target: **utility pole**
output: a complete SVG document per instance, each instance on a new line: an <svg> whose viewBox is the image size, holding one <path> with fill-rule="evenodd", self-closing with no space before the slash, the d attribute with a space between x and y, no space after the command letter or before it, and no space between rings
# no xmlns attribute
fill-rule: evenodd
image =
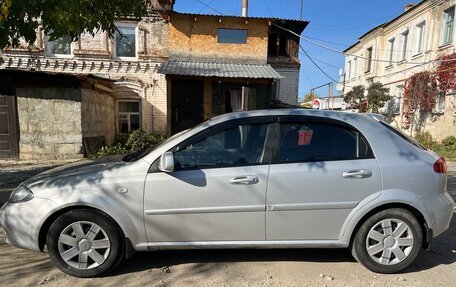
<svg viewBox="0 0 456 287"><path fill-rule="evenodd" d="M303 0L301 0L300 11L300 18L302 21L303 15Z"/></svg>

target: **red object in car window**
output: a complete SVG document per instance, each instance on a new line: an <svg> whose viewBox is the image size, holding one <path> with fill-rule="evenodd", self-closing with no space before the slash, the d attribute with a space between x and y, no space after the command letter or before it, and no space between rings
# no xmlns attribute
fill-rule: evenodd
<svg viewBox="0 0 456 287"><path fill-rule="evenodd" d="M314 130L299 130L298 145L309 145L311 142L313 131Z"/></svg>

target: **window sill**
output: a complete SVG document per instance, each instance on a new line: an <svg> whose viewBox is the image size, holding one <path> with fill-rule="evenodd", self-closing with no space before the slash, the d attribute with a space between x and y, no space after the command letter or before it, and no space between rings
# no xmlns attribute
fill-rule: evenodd
<svg viewBox="0 0 456 287"><path fill-rule="evenodd" d="M398 66L403 64L408 60L405 59L400 60L397 64L398 64Z"/></svg>
<svg viewBox="0 0 456 287"><path fill-rule="evenodd" d="M412 56L413 61L414 60L420 58L424 56L423 52L419 52L421 53L418 53Z"/></svg>
<svg viewBox="0 0 456 287"><path fill-rule="evenodd" d="M388 70L392 69L393 68L393 64L387 64L389 65L385 66L385 69Z"/></svg>
<svg viewBox="0 0 456 287"><path fill-rule="evenodd" d="M443 44L438 47L439 52L441 50L443 50L449 48L450 48L454 45L453 44L452 42L448 42L450 43Z"/></svg>
<svg viewBox="0 0 456 287"><path fill-rule="evenodd" d="M433 110L431 113L434 115L443 115L444 114L444 110L440 111Z"/></svg>

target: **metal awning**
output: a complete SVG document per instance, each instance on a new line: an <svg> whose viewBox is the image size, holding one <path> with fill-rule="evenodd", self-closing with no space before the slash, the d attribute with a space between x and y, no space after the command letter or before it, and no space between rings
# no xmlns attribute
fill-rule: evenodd
<svg viewBox="0 0 456 287"><path fill-rule="evenodd" d="M208 77L233 78L260 79L279 79L284 78L269 65L240 64L205 62L199 62L177 61L168 60L162 64L158 71L158 73L169 75L191 76Z"/></svg>

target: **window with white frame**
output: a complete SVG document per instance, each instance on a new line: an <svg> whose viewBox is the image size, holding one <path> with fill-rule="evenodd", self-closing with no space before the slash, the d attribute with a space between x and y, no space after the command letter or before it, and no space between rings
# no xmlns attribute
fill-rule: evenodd
<svg viewBox="0 0 456 287"><path fill-rule="evenodd" d="M373 51L373 47L371 47L366 49L367 55L367 59L365 63L365 73L367 73L371 71L372 65Z"/></svg>
<svg viewBox="0 0 456 287"><path fill-rule="evenodd" d="M355 79L357 72L357 58L354 58L353 61L353 72L352 79Z"/></svg>
<svg viewBox="0 0 456 287"><path fill-rule="evenodd" d="M115 36L115 46L114 48L115 56L119 58L131 58L136 57L136 48L137 44L136 33L136 25L132 24L131 25L125 24L117 24L117 30Z"/></svg>
<svg viewBox="0 0 456 287"><path fill-rule="evenodd" d="M455 10L455 6L452 7L444 11L444 23L443 32L442 45L446 45L452 43L453 40L454 28Z"/></svg>
<svg viewBox="0 0 456 287"><path fill-rule="evenodd" d="M347 64L348 66L348 72L347 76L348 74L348 79L349 79L353 78L351 77L352 73L352 63L350 59Z"/></svg>
<svg viewBox="0 0 456 287"><path fill-rule="evenodd" d="M407 57L408 38L409 33L408 29L401 34L402 39L401 60L405 60Z"/></svg>
<svg viewBox="0 0 456 287"><path fill-rule="evenodd" d="M423 52L424 48L425 26L426 27L425 23L424 21L416 25L416 30L417 32L416 37L417 35L416 41L417 39L416 46L417 54L421 54Z"/></svg>
<svg viewBox="0 0 456 287"><path fill-rule="evenodd" d="M434 110L435 113L443 113L445 110L445 94L441 92L438 92L436 96L436 98Z"/></svg>
<svg viewBox="0 0 456 287"><path fill-rule="evenodd" d="M141 129L141 105L139 100L119 100L117 103L117 107L118 129L119 133L127 133L133 130Z"/></svg>
<svg viewBox="0 0 456 287"><path fill-rule="evenodd" d="M72 39L69 37L62 37L51 41L49 38L46 44L46 54L49 56L55 56L57 57L61 56L66 57L71 55L72 53L71 47Z"/></svg>
<svg viewBox="0 0 456 287"><path fill-rule="evenodd" d="M392 106L392 113L396 115L399 114L400 114L401 109L401 105L402 101L403 93L404 86L403 85L399 85L395 88L397 89L396 95L392 98L393 103Z"/></svg>
<svg viewBox="0 0 456 287"><path fill-rule="evenodd" d="M392 39L388 40L388 52L389 50L388 59L388 65L392 65L394 56L394 48L395 38L390 38Z"/></svg>

